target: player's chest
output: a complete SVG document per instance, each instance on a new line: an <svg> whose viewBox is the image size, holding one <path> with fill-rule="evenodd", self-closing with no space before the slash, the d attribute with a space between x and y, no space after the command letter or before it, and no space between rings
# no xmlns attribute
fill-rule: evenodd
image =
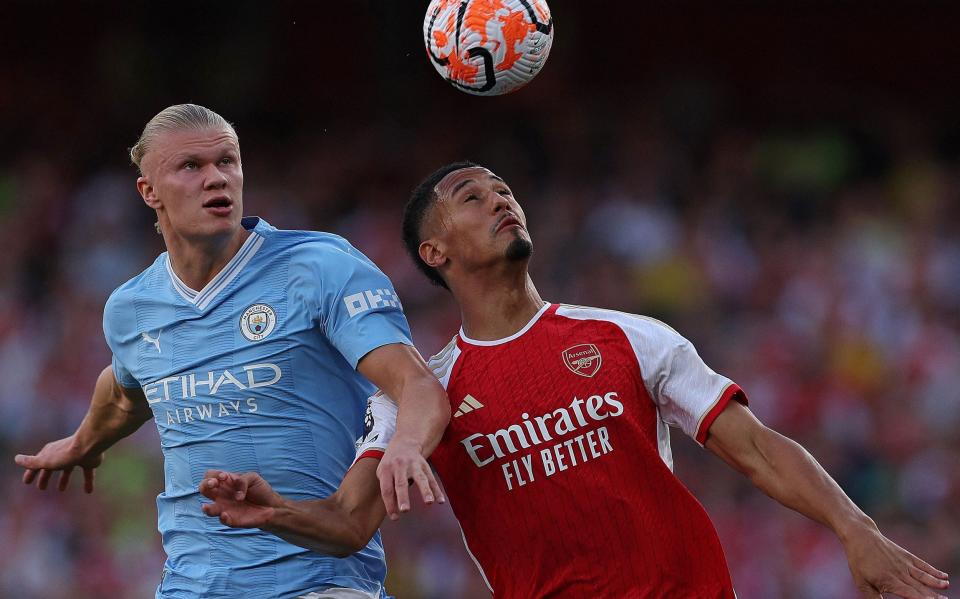
<svg viewBox="0 0 960 599"><path fill-rule="evenodd" d="M586 327L551 327L547 324L508 344L492 346L464 345L451 373L447 388L455 412L461 408L469 410L471 403L466 396L487 398L483 405L493 408L487 412L486 417L495 419L499 413L509 418L514 411L536 412L553 409L572 401L574 396L582 398L618 390L623 394L640 380L638 362L627 339L616 330Z"/></svg>
<svg viewBox="0 0 960 599"><path fill-rule="evenodd" d="M641 445L655 438L656 410L643 388L635 357L627 345L597 337L565 339L558 344L542 345L543 352L531 347L507 357L486 351L465 351L452 374L447 388L454 415L440 445L431 458L453 497L461 499L480 493L544 492L555 485L569 485L582 478L610 470L617 460L636 453Z"/></svg>
<svg viewBox="0 0 960 599"><path fill-rule="evenodd" d="M180 299L153 302L138 312L136 335L125 344L135 360L128 360L135 370L134 375L142 384L167 377L197 371L204 375L216 370L229 372L227 379L245 380L249 371L243 368L263 362L264 358L296 343L297 339L310 325L290 304L282 289L256 289L246 286L225 293L203 309Z"/></svg>
<svg viewBox="0 0 960 599"><path fill-rule="evenodd" d="M451 375L447 388L453 414L441 451L444 457L481 467L527 450L568 440L601 428L622 430L648 428L646 424L654 421L656 411L643 389L637 361L628 344L615 336L595 334L564 335L550 342L531 343L503 348L469 348L462 353Z"/></svg>

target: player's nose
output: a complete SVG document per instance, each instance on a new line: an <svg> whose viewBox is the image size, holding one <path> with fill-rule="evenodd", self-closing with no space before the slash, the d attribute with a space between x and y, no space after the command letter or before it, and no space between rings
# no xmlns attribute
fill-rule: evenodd
<svg viewBox="0 0 960 599"><path fill-rule="evenodd" d="M492 209L495 214L499 212L509 208L509 202L505 197L498 193L494 192L490 192L488 195L492 200Z"/></svg>
<svg viewBox="0 0 960 599"><path fill-rule="evenodd" d="M225 187L228 182L228 180L225 174L213 164L209 164L204 167L204 189L217 189Z"/></svg>

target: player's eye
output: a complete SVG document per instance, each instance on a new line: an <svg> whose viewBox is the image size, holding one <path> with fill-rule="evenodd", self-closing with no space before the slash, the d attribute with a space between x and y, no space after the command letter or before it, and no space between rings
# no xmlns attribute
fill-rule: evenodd
<svg viewBox="0 0 960 599"><path fill-rule="evenodd" d="M512 195L510 190L508 189L502 189L497 192L501 195L507 196L511 196Z"/></svg>
<svg viewBox="0 0 960 599"><path fill-rule="evenodd" d="M188 170L193 170L197 168L197 163L193 161L185 161L180 168Z"/></svg>
<svg viewBox="0 0 960 599"><path fill-rule="evenodd" d="M220 160L221 165L229 165L234 163L234 160L230 157L225 157Z"/></svg>
<svg viewBox="0 0 960 599"><path fill-rule="evenodd" d="M477 195L471 193L466 196L464 200L466 203L466 201L477 200L479 199Z"/></svg>

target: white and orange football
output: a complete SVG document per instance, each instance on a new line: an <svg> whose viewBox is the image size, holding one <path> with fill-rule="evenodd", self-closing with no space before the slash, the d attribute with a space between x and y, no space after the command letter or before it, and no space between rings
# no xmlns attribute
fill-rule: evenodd
<svg viewBox="0 0 960 599"><path fill-rule="evenodd" d="M546 0L431 0L424 21L424 42L432 64L443 77L456 87L468 93L478 95L498 95L511 92L529 83L543 67L549 54L553 38L553 23Z"/></svg>

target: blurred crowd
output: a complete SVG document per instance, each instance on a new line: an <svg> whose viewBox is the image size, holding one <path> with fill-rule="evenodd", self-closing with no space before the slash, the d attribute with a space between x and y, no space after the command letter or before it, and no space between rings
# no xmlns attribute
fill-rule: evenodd
<svg viewBox="0 0 960 599"><path fill-rule="evenodd" d="M889 537L941 569L960 577L960 234L960 127L941 116L902 107L837 113L813 107L799 120L753 105L749 117L729 104L741 96L695 78L681 79L634 96L622 90L579 94L560 66L549 63L541 80L508 100L466 100L444 87L436 98L404 98L386 73L372 92L392 109L342 116L303 108L276 89L257 98L287 111L274 114L252 102L204 102L237 124L245 171L245 211L282 228L320 229L344 235L394 279L422 355L442 349L460 324L450 297L417 273L400 243L400 214L408 192L432 169L460 158L478 160L509 181L528 218L535 248L531 274L545 300L619 309L661 318L693 341L709 365L741 384L762 421L806 446ZM97 475L97 491L41 492L21 484L11 458L73 432L86 410L94 381L110 358L101 330L102 305L111 290L147 266L163 248L123 155L142 124L166 104L139 105L129 130L79 122L58 153L39 143L0 153L0 500L0 598L152 598L163 562L154 502L163 482L158 435L150 423L109 452ZM744 599L856 597L841 546L829 531L779 506L681 433L674 432L675 471L704 505L718 528L739 596ZM388 590L400 598L488 597L448 506L416 507L413 513L383 527L389 568ZM240 93L257 82L253 76L216 82ZM445 85L429 73L416 85ZM61 120L72 108L57 106Z"/></svg>
<svg viewBox="0 0 960 599"><path fill-rule="evenodd" d="M660 317L693 340L708 363L746 388L753 409L765 422L804 444L890 536L940 567L960 572L960 435L960 172L954 147L940 146L920 128L892 129L872 140L838 128L754 131L722 128L692 146L642 109L620 113L617 124L596 141L583 138L598 129L578 122L571 113L545 115L501 145L478 144L477 157L509 181L527 212L535 245L533 277L547 300L602 306ZM135 190L133 168L96 170L65 184L51 159L29 155L0 175L0 281L0 448L5 457L71 433L86 409L93 380L110 358L100 328L102 305L110 290L146 266L162 245ZM6 458L0 467L6 490L0 502L0 595L11 597L138 597L150 595L162 562L152 502L162 483L158 438L150 425L108 455L93 494L44 492L14 484L18 474ZM322 139L300 141L278 155L245 145L246 211L288 228L319 228L345 235L395 280L422 354L438 351L458 327L458 316L449 297L414 270L399 242L399 217L406 193L430 169L470 151L469 144L448 148L442 132L424 133L422 156L387 160L364 149L392 144L390 123L370 123L354 141L331 150ZM789 514L687 439L674 437L678 474L703 502L719 528L740 597L852 597L841 547L826 530ZM484 594L447 507L420 510L385 529L393 591L400 597L470 597Z"/></svg>

